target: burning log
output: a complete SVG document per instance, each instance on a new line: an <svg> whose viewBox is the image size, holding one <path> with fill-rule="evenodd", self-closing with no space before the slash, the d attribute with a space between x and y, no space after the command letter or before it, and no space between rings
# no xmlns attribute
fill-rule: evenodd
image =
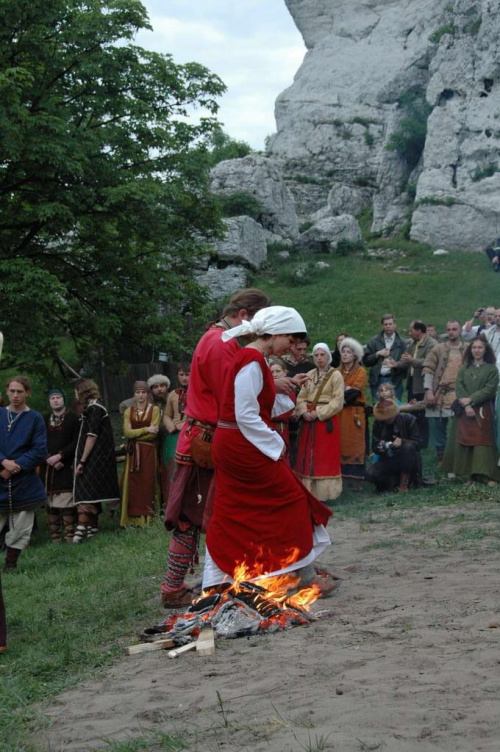
<svg viewBox="0 0 500 752"><path fill-rule="evenodd" d="M220 638L234 638L284 630L296 626L306 625L318 618L309 612L309 608L323 591L316 583L306 587L302 585L299 576L294 572L266 578L261 572L249 572L245 566L240 565L234 575L234 581L206 591L183 613L173 612L161 623L144 631L142 637L147 640L156 639L165 634L177 647L168 654L174 657L193 648L199 643L199 653L211 654L215 651L214 635ZM318 576L327 576L326 572L317 572ZM290 562L284 562L285 568Z"/></svg>

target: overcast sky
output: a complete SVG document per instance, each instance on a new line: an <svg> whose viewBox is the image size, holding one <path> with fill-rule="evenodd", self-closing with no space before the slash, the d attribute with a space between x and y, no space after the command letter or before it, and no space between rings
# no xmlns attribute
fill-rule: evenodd
<svg viewBox="0 0 500 752"><path fill-rule="evenodd" d="M192 61L199 62L221 77L228 89L220 103L219 119L224 125L224 130L235 138L245 140L257 149L263 149L265 136L275 131L274 104L277 95L291 84L305 54L305 47L283 0L142 0L148 11L154 32L141 32L136 42L145 48L172 54L175 62L182 63Z"/></svg>

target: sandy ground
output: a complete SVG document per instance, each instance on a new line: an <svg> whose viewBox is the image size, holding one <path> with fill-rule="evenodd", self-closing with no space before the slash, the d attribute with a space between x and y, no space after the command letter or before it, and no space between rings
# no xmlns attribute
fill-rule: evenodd
<svg viewBox="0 0 500 752"><path fill-rule="evenodd" d="M464 528L478 529L478 522L456 522L460 510L474 519L473 505L379 514L365 525L355 521L333 522L334 545L322 559L335 570L356 564L356 572L345 572L341 589L324 603L334 610L330 618L279 634L217 642L216 656L202 658L191 652L172 661L164 652L125 658L96 681L89 681L60 696L45 712L53 722L35 741L37 749L71 752L107 748L107 741L124 742L144 736L144 746L133 746L133 750L180 749L152 744L158 733L168 733L183 739L187 749L201 751L297 752L333 749L348 752L378 749L391 752L439 750L445 752L498 752L500 745L500 662L499 564L498 525L494 522L480 523L481 530L497 534L483 537L471 546L464 542Z"/></svg>

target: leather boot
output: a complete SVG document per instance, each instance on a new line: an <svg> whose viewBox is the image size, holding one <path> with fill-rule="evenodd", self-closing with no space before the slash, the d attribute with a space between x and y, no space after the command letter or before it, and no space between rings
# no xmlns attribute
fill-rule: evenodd
<svg viewBox="0 0 500 752"><path fill-rule="evenodd" d="M77 516L76 509L65 509L63 513L63 523L64 533L65 539L67 543L72 543L75 534L76 522Z"/></svg>
<svg viewBox="0 0 500 752"><path fill-rule="evenodd" d="M13 547L7 547L5 563L2 572L7 573L13 572L17 567L17 561L21 553L21 549L11 548Z"/></svg>
<svg viewBox="0 0 500 752"><path fill-rule="evenodd" d="M408 486L410 478L410 474L408 473L401 473L400 476L400 484L398 490L401 494L408 491Z"/></svg>
<svg viewBox="0 0 500 752"><path fill-rule="evenodd" d="M47 519L48 519L50 535L52 542L57 543L61 541L61 510L59 509L49 507L47 514Z"/></svg>

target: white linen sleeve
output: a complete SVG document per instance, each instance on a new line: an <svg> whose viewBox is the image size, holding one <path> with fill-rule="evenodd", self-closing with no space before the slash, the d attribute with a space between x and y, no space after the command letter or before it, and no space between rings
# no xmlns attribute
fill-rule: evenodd
<svg viewBox="0 0 500 752"><path fill-rule="evenodd" d="M260 366L257 362L252 362L243 367L236 377L234 385L235 395L235 417L239 428L246 439L264 454L275 461L279 459L285 445L283 440L279 434L268 427L260 417L259 410L258 396L263 389L263 378Z"/></svg>
<svg viewBox="0 0 500 752"><path fill-rule="evenodd" d="M272 412L272 418L281 415L295 408L295 404L292 400L288 395L281 394L277 394L275 400Z"/></svg>

